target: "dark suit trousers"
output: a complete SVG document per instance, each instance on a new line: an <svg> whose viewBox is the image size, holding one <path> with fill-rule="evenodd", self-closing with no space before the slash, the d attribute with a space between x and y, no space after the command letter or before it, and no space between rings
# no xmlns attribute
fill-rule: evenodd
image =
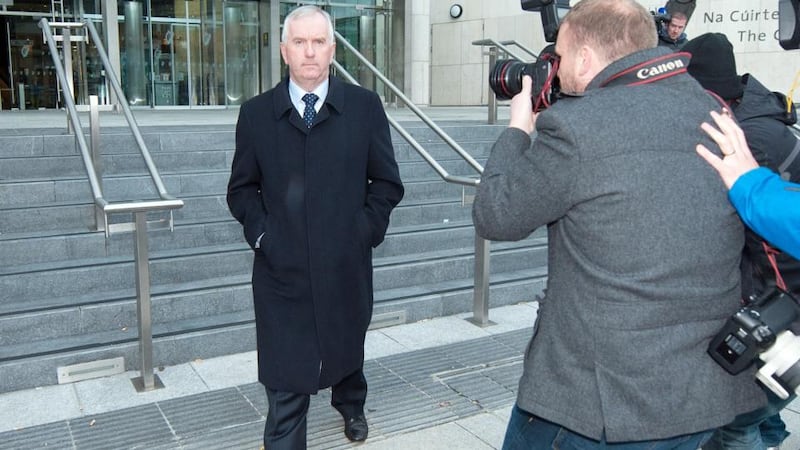
<svg viewBox="0 0 800 450"><path fill-rule="evenodd" d="M307 428L307 416L310 400L310 395L279 391L266 388L268 406L269 410L267 416L264 433L264 445L266 450L303 450L307 448L306 442ZM347 418L362 414L367 392L367 384L361 368L332 387L332 394L331 405Z"/></svg>

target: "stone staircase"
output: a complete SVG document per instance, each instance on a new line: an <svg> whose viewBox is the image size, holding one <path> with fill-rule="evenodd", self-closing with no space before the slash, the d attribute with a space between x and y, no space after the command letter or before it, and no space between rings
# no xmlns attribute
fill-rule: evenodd
<svg viewBox="0 0 800 450"><path fill-rule="evenodd" d="M123 356L128 370L139 368L132 233L118 233L107 239L102 232L91 231L94 216L89 186L73 137L53 128L0 133L0 393L57 383L57 367ZM241 227L228 214L225 192L234 149L233 126L185 126L181 127L146 127L141 131L169 192L186 203L176 212L174 232L153 229L149 235L155 367L256 349L250 284L251 252L242 239ZM462 205L462 187L443 182L410 146L393 134L400 171L407 195L393 213L386 241L374 251L375 287L374 327L472 311L474 238L470 207ZM544 230L519 243L492 243L490 306L533 300L543 290L546 273L546 242ZM157 197L129 131L112 127L101 132L104 195L111 201L148 199ZM439 124L479 161L484 162L501 127L475 123ZM452 174L469 175L475 172L420 122L404 123L419 142ZM114 217L114 221L130 221L130 217Z"/></svg>

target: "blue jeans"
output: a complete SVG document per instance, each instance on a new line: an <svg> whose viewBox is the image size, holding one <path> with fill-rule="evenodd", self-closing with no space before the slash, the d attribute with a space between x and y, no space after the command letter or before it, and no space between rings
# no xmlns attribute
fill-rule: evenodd
<svg viewBox="0 0 800 450"><path fill-rule="evenodd" d="M794 394L785 400L780 399L768 389L764 388L768 401L767 406L748 413L740 414L729 424L716 430L708 443L704 446L702 450L762 450L772 446L778 446L789 434L778 414L784 407L794 399Z"/></svg>
<svg viewBox="0 0 800 450"><path fill-rule="evenodd" d="M777 447L791 434L786 429L786 424L781 418L779 413L777 413L760 422L759 429L762 440L766 447Z"/></svg>
<svg viewBox="0 0 800 450"><path fill-rule="evenodd" d="M598 441L584 437L558 425L530 414L515 405L511 414L502 449L507 450L550 450L554 449L565 450L697 450L710 437L712 430L660 440L616 443L607 443L604 438Z"/></svg>

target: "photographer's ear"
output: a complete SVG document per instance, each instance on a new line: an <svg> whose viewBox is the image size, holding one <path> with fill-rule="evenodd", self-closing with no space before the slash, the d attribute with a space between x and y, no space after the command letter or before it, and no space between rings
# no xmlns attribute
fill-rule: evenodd
<svg viewBox="0 0 800 450"><path fill-rule="evenodd" d="M577 53L577 69L576 74L581 81L582 86L586 86L599 73L606 67L608 63L605 60L600 54L591 47L587 45L581 45Z"/></svg>
<svg viewBox="0 0 800 450"><path fill-rule="evenodd" d="M596 56L591 48L583 44L578 51L578 59L577 63L578 71L578 75L582 76L582 77L589 73L594 62Z"/></svg>

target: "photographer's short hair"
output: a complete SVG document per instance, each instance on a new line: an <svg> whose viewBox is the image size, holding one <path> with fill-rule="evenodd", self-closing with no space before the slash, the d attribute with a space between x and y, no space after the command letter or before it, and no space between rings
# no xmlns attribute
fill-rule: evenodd
<svg viewBox="0 0 800 450"><path fill-rule="evenodd" d="M642 6L633 0L582 0L572 7L566 16L563 23L569 25L569 31L574 35L574 45L589 45L610 63L622 57L637 51L657 46L657 35L653 16Z"/></svg>

